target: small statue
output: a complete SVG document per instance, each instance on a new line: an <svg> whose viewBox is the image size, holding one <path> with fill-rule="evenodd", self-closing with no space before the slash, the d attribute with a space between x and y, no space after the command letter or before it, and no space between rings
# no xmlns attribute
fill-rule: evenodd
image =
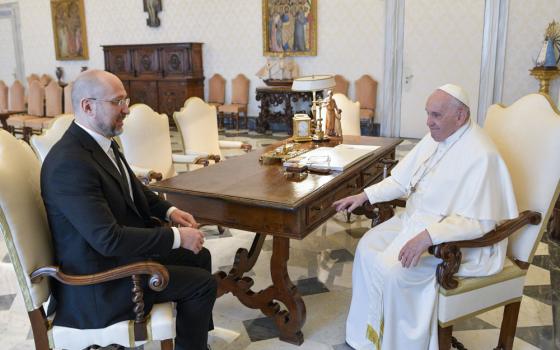
<svg viewBox="0 0 560 350"><path fill-rule="evenodd" d="M336 102L332 97L332 91L329 90L327 97L325 101L327 111L326 114L326 123L325 128L327 136L333 136L338 137L342 136L341 119L341 110L337 107Z"/></svg>

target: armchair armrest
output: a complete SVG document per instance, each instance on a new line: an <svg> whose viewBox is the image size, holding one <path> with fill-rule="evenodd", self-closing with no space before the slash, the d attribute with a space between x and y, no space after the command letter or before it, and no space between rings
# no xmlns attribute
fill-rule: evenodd
<svg viewBox="0 0 560 350"><path fill-rule="evenodd" d="M352 213L356 215L365 215L367 218L372 219L372 227L373 227L391 218L394 214L394 209L397 207L406 207L406 199L396 199L391 201L385 202L381 202L372 204L368 202L366 202L361 206L353 210Z"/></svg>
<svg viewBox="0 0 560 350"><path fill-rule="evenodd" d="M157 172L151 169L144 168L130 164L131 169L134 173L136 177L140 179L140 181L146 184L150 183L152 179L153 180L157 181L161 181L163 177L162 173Z"/></svg>
<svg viewBox="0 0 560 350"><path fill-rule="evenodd" d="M241 141L233 141L219 140L219 146L220 148L229 149L242 149L246 152L248 152L252 150L252 145L244 143Z"/></svg>
<svg viewBox="0 0 560 350"><path fill-rule="evenodd" d="M428 252L433 255L443 260L438 266L436 272L436 276L439 284L446 289L453 289L457 287L459 281L452 276L458 272L462 258L462 254L460 248L470 248L490 246L508 237L520 228L528 224L536 225L540 223L542 218L541 213L533 211L525 210L515 219L508 220L499 225L493 230L481 237L476 239L451 242L447 242L429 247ZM516 264L526 270L529 266L528 262L516 261Z"/></svg>
<svg viewBox="0 0 560 350"><path fill-rule="evenodd" d="M209 161L213 156L206 153L190 151L188 151L184 154L172 154L172 159L174 163L193 164L200 164L206 167L209 163Z"/></svg>
<svg viewBox="0 0 560 350"><path fill-rule="evenodd" d="M166 267L158 263L150 261L143 261L122 266L99 273L87 275L68 275L60 271L58 266L48 266L42 267L32 272L30 277L32 283L38 283L46 276L54 278L60 282L69 285L80 286L97 284L127 277L131 277L133 282L132 293L132 300L135 305L134 310L135 316L134 327L135 341L142 341L148 339L146 319L144 311L143 290L141 284L141 275L150 275L148 286L153 290L160 291L166 288L169 282L169 273Z"/></svg>

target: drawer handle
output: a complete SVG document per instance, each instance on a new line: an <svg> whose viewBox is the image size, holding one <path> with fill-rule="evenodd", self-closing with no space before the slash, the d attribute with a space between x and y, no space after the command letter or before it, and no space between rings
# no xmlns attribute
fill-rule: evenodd
<svg viewBox="0 0 560 350"><path fill-rule="evenodd" d="M315 207L311 207L311 210L316 211L321 211L323 209L322 206L316 207L318 206L313 206Z"/></svg>
<svg viewBox="0 0 560 350"><path fill-rule="evenodd" d="M358 185L354 183L355 184L347 184L347 188L352 189L357 189L358 187Z"/></svg>
<svg viewBox="0 0 560 350"><path fill-rule="evenodd" d="M367 172L362 173L367 176L371 176L369 177L374 176L375 176L375 173Z"/></svg>

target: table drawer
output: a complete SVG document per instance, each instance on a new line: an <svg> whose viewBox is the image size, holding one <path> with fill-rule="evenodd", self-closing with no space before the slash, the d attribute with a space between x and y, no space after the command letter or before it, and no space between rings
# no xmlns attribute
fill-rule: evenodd
<svg viewBox="0 0 560 350"><path fill-rule="evenodd" d="M339 185L335 191L323 196L312 202L307 207L307 224L311 225L324 218L328 217L334 213L334 208L331 207L332 203L337 200L356 193L360 190L359 183L360 175L355 175Z"/></svg>
<svg viewBox="0 0 560 350"><path fill-rule="evenodd" d="M381 162L377 162L372 164L363 170L361 171L362 183L365 187L371 183L381 175L382 175L384 166Z"/></svg>

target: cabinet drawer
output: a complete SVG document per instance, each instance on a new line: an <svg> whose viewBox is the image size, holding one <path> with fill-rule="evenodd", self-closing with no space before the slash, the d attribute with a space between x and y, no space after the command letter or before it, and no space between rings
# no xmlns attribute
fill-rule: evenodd
<svg viewBox="0 0 560 350"><path fill-rule="evenodd" d="M354 194L359 191L359 175L355 175L345 181L336 188L335 191L319 198L309 204L307 208L307 224L311 225L326 217L331 216L334 212L334 208L331 207L333 202L346 196Z"/></svg>

